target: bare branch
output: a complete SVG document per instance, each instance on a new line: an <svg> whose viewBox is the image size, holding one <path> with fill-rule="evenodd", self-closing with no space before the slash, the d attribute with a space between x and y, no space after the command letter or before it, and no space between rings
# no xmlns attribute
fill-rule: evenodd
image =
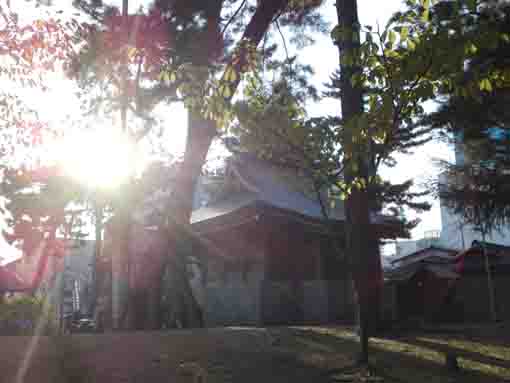
<svg viewBox="0 0 510 383"><path fill-rule="evenodd" d="M247 0L243 0L241 4L232 16L225 25L221 32L222 37L223 36L229 26L238 15L247 3Z"/></svg>

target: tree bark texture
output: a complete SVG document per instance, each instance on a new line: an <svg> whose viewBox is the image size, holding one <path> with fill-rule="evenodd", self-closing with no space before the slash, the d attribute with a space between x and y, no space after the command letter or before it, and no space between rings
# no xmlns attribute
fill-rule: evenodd
<svg viewBox="0 0 510 383"><path fill-rule="evenodd" d="M371 306L376 304L379 284L377 275L380 275L380 261L377 256L379 252L374 252L375 234L371 224L370 215L370 201L368 189L353 187L345 200L346 223L346 249L350 262L358 301L360 340L361 346L359 358L359 363L368 364L368 342L371 317ZM341 79L340 85L342 117L344 124L363 113L363 96L361 87L353 85L351 81L352 76L361 70L356 59L359 55L360 40L359 35L360 28L356 0L337 0L336 6L341 36L337 42L339 48ZM356 177L368 179L369 155L367 146L358 145L354 139L354 128L344 129L344 135L343 139L347 154L345 161L345 180L349 185ZM353 169L352 162L356 164ZM351 58L345 61L345 57Z"/></svg>

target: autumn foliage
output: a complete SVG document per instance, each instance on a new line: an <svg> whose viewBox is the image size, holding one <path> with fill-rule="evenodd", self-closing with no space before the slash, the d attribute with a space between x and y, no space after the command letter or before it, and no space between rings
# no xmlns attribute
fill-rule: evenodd
<svg viewBox="0 0 510 383"><path fill-rule="evenodd" d="M0 127L4 134L0 147L3 163L7 159L13 157L18 146L31 147L41 145L47 125L37 117L36 111L32 109L23 96L23 90L29 88L45 92L48 88L47 76L49 72L57 72L66 68L74 54L77 44L74 38L83 27L78 21L71 19L64 21L57 18L39 19L27 21L21 21L19 15L11 10L8 4L0 4L0 55L2 64L0 66L0 78L5 84L0 92Z"/></svg>

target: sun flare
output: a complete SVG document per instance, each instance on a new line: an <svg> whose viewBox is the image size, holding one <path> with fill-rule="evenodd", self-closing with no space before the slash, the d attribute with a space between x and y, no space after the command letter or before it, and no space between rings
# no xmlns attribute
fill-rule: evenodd
<svg viewBox="0 0 510 383"><path fill-rule="evenodd" d="M145 160L143 154L130 143L126 136L118 132L116 133L110 129L99 130L81 131L67 137L59 143L57 151L57 159L64 172L87 186L94 188L112 188L116 187L126 180L131 174L135 174L145 166Z"/></svg>

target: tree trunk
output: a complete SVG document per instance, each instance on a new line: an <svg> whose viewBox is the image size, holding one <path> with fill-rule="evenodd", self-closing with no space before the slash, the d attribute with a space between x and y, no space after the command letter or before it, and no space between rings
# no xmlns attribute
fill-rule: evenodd
<svg viewBox="0 0 510 383"><path fill-rule="evenodd" d="M175 307L177 318L184 327L196 327L203 326L203 316L200 308L193 294L187 273L186 257L178 251L178 242L189 238L190 222L193 204L195 186L198 180L210 146L216 133L216 124L212 121L205 120L189 111L188 134L184 159L181 165L175 182L175 186L169 208L170 220L168 227L169 231L170 270L173 275L171 288L174 289L174 297L180 296L175 305L184 307Z"/></svg>
<svg viewBox="0 0 510 383"><path fill-rule="evenodd" d="M162 282L163 274L158 275L155 281L153 281L153 286L148 292L148 296L147 321L146 328L152 330L156 330L161 328L161 304L162 286ZM160 271L163 272L164 268Z"/></svg>
<svg viewBox="0 0 510 383"><path fill-rule="evenodd" d="M201 118L189 111L188 134L184 158L176 179L168 214L170 219L168 226L170 243L169 255L172 262L172 268L175 274L173 279L178 284L174 287L181 292L180 307L176 312L182 313L180 320L183 325L202 324L202 313L196 300L193 296L187 273L186 258L178 254L177 241L181 239L179 233L188 234L193 203L195 186L198 180L210 146L217 131L215 122ZM258 2L257 8L243 34L242 41L247 42L254 46L258 46L277 14L288 4L288 0L266 0ZM220 18L223 1L216 1L216 9L209 9L207 13L209 41L220 41ZM231 99L239 84L245 61L241 49L241 60L235 60L232 65L237 74L234 81L230 81ZM214 51L218 49L216 44L209 44L207 57L214 62L216 56Z"/></svg>
<svg viewBox="0 0 510 383"><path fill-rule="evenodd" d="M95 317L98 295L99 291L98 274L97 276L98 261L100 260L102 247L102 234L103 212L102 208L96 200L94 206L95 230L94 258L92 264L92 282L91 301L90 314Z"/></svg>
<svg viewBox="0 0 510 383"><path fill-rule="evenodd" d="M116 223L118 226L117 230L118 250L116 254L118 258L117 269L118 274L113 276L113 281L117 284L116 295L114 298L118 301L116 307L118 311L114 315L116 322L114 324L117 329L122 329L127 330L131 329L132 321L130 317L132 301L130 292L132 288L131 263L130 239L131 235L131 215L128 209L129 203L127 203L118 210Z"/></svg>
<svg viewBox="0 0 510 383"><path fill-rule="evenodd" d="M369 325L369 335L374 334L380 329L382 312L383 277L383 273L379 243L379 237L377 237L373 229L373 236L370 245L369 255L370 255L371 272L373 283L373 289L370 306Z"/></svg>
<svg viewBox="0 0 510 383"><path fill-rule="evenodd" d="M487 278L488 290L489 305L490 313L490 317L492 321L497 321L497 315L495 301L495 295L494 286L491 269L486 247L486 235L485 230L482 230L482 254L483 254L485 270Z"/></svg>
<svg viewBox="0 0 510 383"><path fill-rule="evenodd" d="M359 25L356 0L337 0L336 6L339 26L341 31L337 43L339 48L341 79L340 83L342 118L345 127L343 140L345 157L345 182L350 185L356 178L367 180L369 161L368 146L353 138L356 133L354 125L346 127L352 119L363 114L362 87L353 85L351 81L352 76L361 70L358 63L359 49ZM360 188L353 186L345 201L346 223L346 248L352 269L354 283L358 298L360 348L359 363L368 364L368 343L370 323L371 306L375 301L377 281L375 272L380 261L373 252L373 245L375 237L370 220L370 202L369 193L366 187Z"/></svg>

